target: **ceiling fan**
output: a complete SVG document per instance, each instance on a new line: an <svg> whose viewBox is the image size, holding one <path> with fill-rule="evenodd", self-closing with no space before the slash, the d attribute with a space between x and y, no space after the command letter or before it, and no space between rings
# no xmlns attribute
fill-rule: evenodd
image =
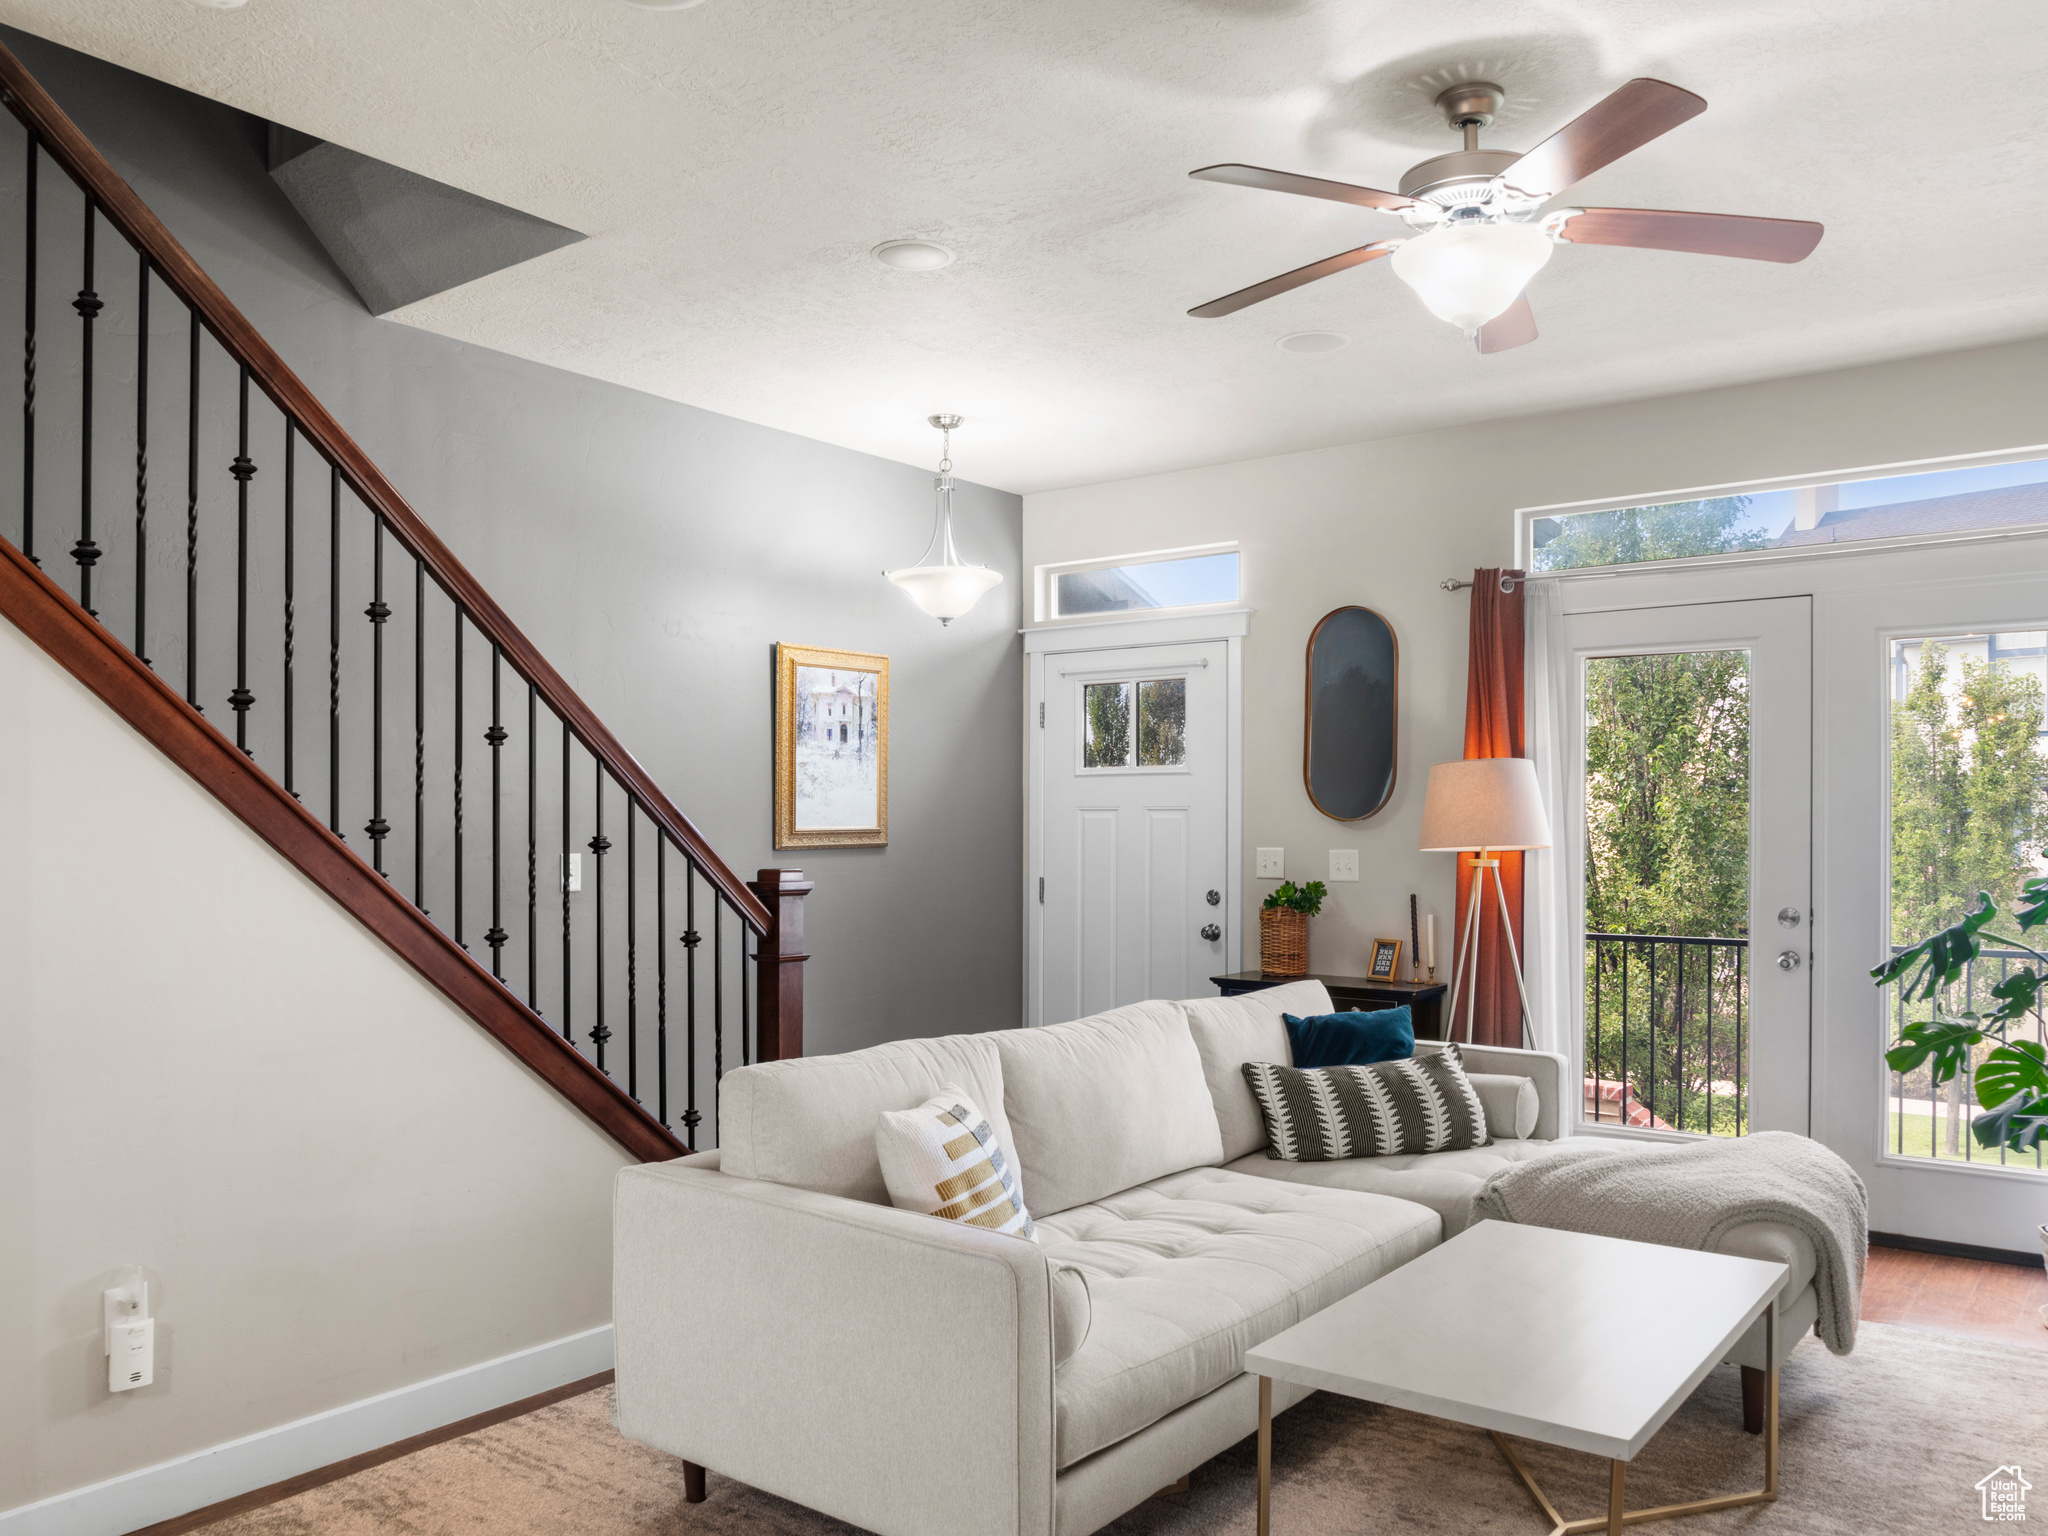
<svg viewBox="0 0 2048 1536"><path fill-rule="evenodd" d="M1361 246L1239 290L1188 311L1192 317L1217 318L1384 255L1432 312L1474 338L1481 354L1505 351L1536 339L1536 326L1524 290L1559 242L1670 250L1791 263L1804 259L1819 242L1824 228L1816 222L1664 210L1543 206L1581 180L1707 109L1703 97L1657 79L1632 79L1526 154L1478 148L1478 131L1492 124L1506 97L1501 87L1481 80L1454 86L1436 98L1451 128L1463 131L1463 149L1424 160L1405 172L1396 193L1240 164L1213 165L1189 173L1194 178L1321 198L1398 215L1416 234Z"/></svg>

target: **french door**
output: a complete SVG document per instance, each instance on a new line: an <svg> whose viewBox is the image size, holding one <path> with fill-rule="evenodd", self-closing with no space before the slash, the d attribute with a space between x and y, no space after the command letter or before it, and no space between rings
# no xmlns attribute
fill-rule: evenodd
<svg viewBox="0 0 2048 1536"><path fill-rule="evenodd" d="M1581 1127L1593 1133L1738 1135L1765 1128L1809 1132L1812 992L1812 601L1791 597L1567 613L1563 626L1571 678L1565 857L1573 862L1582 936L1581 1015L1571 1041L1583 1083Z"/></svg>

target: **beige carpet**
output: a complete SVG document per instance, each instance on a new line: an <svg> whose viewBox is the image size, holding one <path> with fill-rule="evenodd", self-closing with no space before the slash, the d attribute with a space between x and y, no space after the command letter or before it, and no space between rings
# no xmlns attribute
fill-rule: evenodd
<svg viewBox="0 0 2048 1536"><path fill-rule="evenodd" d="M2039 1488L2037 1521L2048 1514L2048 1354L1865 1322L1856 1354L1838 1360L1809 1338L1784 1376L1782 1497L1778 1503L1694 1518L1658 1529L1698 1536L1721 1532L1813 1535L1984 1531L1974 1484L1999 1464L2019 1461ZM711 1473L706 1503L686 1506L679 1463L618 1437L606 1418L608 1387L208 1527L208 1536L735 1536L846 1536L853 1528ZM1414 1531L1540 1536L1547 1527L1484 1433L1320 1393L1275 1421L1275 1536L1325 1536ZM1736 1371L1719 1368L1630 1468L1631 1506L1702 1497L1761 1485L1761 1440L1741 1433ZM1251 1440L1194 1472L1188 1493L1155 1498L1108 1528L1119 1536L1248 1536L1255 1520ZM1606 1466L1593 1458L1517 1442L1568 1517L1604 1510Z"/></svg>

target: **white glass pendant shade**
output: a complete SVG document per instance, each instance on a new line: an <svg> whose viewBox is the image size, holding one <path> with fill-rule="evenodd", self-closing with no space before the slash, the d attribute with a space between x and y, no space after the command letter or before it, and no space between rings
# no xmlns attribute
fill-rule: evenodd
<svg viewBox="0 0 2048 1536"><path fill-rule="evenodd" d="M954 545L952 523L953 482L949 473L937 478L938 518L931 543L916 565L887 573L888 579L903 589L922 611L946 624L970 611L984 594L1002 583L1000 572L962 562Z"/></svg>
<svg viewBox="0 0 2048 1536"><path fill-rule="evenodd" d="M1497 223L1446 224L1403 243L1390 258L1395 273L1414 290L1432 313L1471 335L1509 307L1550 257L1553 242L1533 225Z"/></svg>

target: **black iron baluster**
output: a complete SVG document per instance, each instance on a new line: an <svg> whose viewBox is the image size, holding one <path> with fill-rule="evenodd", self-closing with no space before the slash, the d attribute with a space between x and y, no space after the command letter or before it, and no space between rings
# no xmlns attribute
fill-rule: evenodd
<svg viewBox="0 0 2048 1536"><path fill-rule="evenodd" d="M627 799L626 843L628 856L627 925L627 1083L629 1095L637 1101L637 872L636 849L636 802L629 793Z"/></svg>
<svg viewBox="0 0 2048 1536"><path fill-rule="evenodd" d="M414 862L415 906L423 915L429 912L424 903L425 699L424 690L425 636L424 584L424 561L415 557L415 606L414 610L415 658L414 696L415 700L415 742L413 814L414 822Z"/></svg>
<svg viewBox="0 0 2048 1536"><path fill-rule="evenodd" d="M683 1119L688 1144L695 1150L696 1129L702 1120L697 1105L697 950L702 938L694 926L696 867L693 859L685 858L685 882L686 901L685 930L681 939L686 951L685 995L686 1003L686 1107Z"/></svg>
<svg viewBox="0 0 2048 1536"><path fill-rule="evenodd" d="M453 935L458 947L468 948L463 938L464 918L464 871L463 848L464 819L464 611L459 601L455 606L454 632L453 763L452 779L453 799L453 900L454 914Z"/></svg>
<svg viewBox="0 0 2048 1536"><path fill-rule="evenodd" d="M562 824L559 886L562 912L562 1026L564 1039L573 1043L572 1026L573 1003L572 990L572 926L570 896L572 796L571 771L572 732L565 716L562 720L562 785L561 804Z"/></svg>
<svg viewBox="0 0 2048 1536"><path fill-rule="evenodd" d="M294 786L295 760L295 694L294 675L295 651L295 424L287 417L285 424L284 496L283 739L284 788L296 799L300 798Z"/></svg>
<svg viewBox="0 0 2048 1536"><path fill-rule="evenodd" d="M1706 1132L1711 1135L1713 1131L1713 1102L1714 1088L1713 1065L1714 1037L1714 1016L1713 993L1715 946L1708 944L1704 950L1706 965L1705 1030L1706 1034Z"/></svg>
<svg viewBox="0 0 2048 1536"><path fill-rule="evenodd" d="M751 998L752 989L748 984L748 970L750 959L758 966L758 950L750 957L749 946L751 931L743 921L738 935L739 949L739 976L741 1044L743 1065L751 1064Z"/></svg>
<svg viewBox="0 0 2048 1536"><path fill-rule="evenodd" d="M346 838L341 829L340 794L340 664L341 624L340 571L340 479L338 466L330 465L330 641L329 664L329 829L339 838Z"/></svg>
<svg viewBox="0 0 2048 1536"><path fill-rule="evenodd" d="M1647 945L1649 963L1648 994L1648 1039L1647 1058L1649 1065L1648 1079L1649 1097L1647 1108L1652 1123L1656 1118L1656 1101L1658 1061L1656 1054L1656 1029L1658 1006L1657 979L1657 945L1650 941Z"/></svg>
<svg viewBox="0 0 2048 1536"><path fill-rule="evenodd" d="M656 1033L657 1067L657 1117L665 1128L669 1125L666 1023L667 988L666 938L666 890L665 861L666 835L658 827L656 832L657 970Z"/></svg>
<svg viewBox="0 0 2048 1536"><path fill-rule="evenodd" d="M722 917L724 903L721 895L714 889L712 895L713 917L713 1034L714 1070L712 1087L714 1135L718 1129L719 1098L723 1067Z"/></svg>
<svg viewBox="0 0 2048 1536"><path fill-rule="evenodd" d="M1677 965L1675 1018L1676 1022L1676 1040L1674 1060L1674 1088L1676 1096L1676 1129L1686 1130L1687 1105L1685 1092L1687 1073L1684 1051L1686 1016L1686 964L1690 947L1682 942L1674 946Z"/></svg>
<svg viewBox="0 0 2048 1536"><path fill-rule="evenodd" d="M186 702L203 713L198 697L197 676L199 443L200 435L201 325L198 311L190 312L188 404L188 468L186 536Z"/></svg>
<svg viewBox="0 0 2048 1536"><path fill-rule="evenodd" d="M541 868L539 836L541 829L541 740L537 726L539 722L538 691L529 681L526 685L526 1007L538 1014L541 1010Z"/></svg>
<svg viewBox="0 0 2048 1536"><path fill-rule="evenodd" d="M23 378L23 552L32 563L41 565L35 554L34 500L37 291L37 182L39 147L33 132L28 136L25 190L25 283Z"/></svg>
<svg viewBox="0 0 2048 1536"><path fill-rule="evenodd" d="M147 415L150 270L147 257L139 255L136 407L135 594L134 651L146 667L152 664L147 653L147 504L148 474L147 451Z"/></svg>
<svg viewBox="0 0 2048 1536"><path fill-rule="evenodd" d="M384 874L384 841L391 828L382 811L384 710L383 677L384 627L392 611L384 600L384 552L385 519L380 511L374 514L373 551L373 601L363 612L373 625L372 818L364 827L373 847L373 867L380 875Z"/></svg>
<svg viewBox="0 0 2048 1536"><path fill-rule="evenodd" d="M1621 942L1621 989L1622 1011L1621 1036L1621 1095L1618 1108L1618 1120L1625 1126L1629 1123L1628 1106L1630 1090L1629 1023L1630 996L1629 987L1629 965L1630 943L1625 937Z"/></svg>
<svg viewBox="0 0 2048 1536"><path fill-rule="evenodd" d="M102 553L92 537L93 494L92 489L93 365L94 321L104 305L94 290L96 205L89 196L84 204L83 285L72 305L81 317L81 428L80 535L71 552L80 569L80 603L88 613L98 616L92 604L92 570Z"/></svg>
<svg viewBox="0 0 2048 1536"><path fill-rule="evenodd" d="M1594 1117L1597 1123L1601 1118L1604 1099L1604 1079L1601 1022L1601 1008L1604 991L1600 946L1596 940L1591 943L1592 955L1594 1022L1593 1036L1595 1049L1595 1088L1593 1097Z"/></svg>
<svg viewBox="0 0 2048 1536"><path fill-rule="evenodd" d="M605 1071L605 1047L612 1034L605 1022L606 996L605 946L604 941L605 911L604 857L612 845L604 835L603 826L604 799L603 790L605 776L602 761L594 762L594 835L588 845L594 856L595 908L595 956L593 969L595 1016L591 1037L595 1045L595 1062L600 1071Z"/></svg>
<svg viewBox="0 0 2048 1536"><path fill-rule="evenodd" d="M247 686L248 589L249 554L248 543L248 506L249 482L257 470L249 455L249 370L245 364L239 372L239 425L238 452L229 469L237 484L238 552L237 567L236 685L228 697L236 716L236 740L239 747L252 757L246 741L247 712L256 699Z"/></svg>
<svg viewBox="0 0 2048 1536"><path fill-rule="evenodd" d="M502 841L501 749L509 734L502 726L501 703L501 648L494 642L491 649L491 696L492 724L484 735L491 749L491 926L485 937L491 950L493 975L502 980L502 950L508 936L502 925L501 848Z"/></svg>

